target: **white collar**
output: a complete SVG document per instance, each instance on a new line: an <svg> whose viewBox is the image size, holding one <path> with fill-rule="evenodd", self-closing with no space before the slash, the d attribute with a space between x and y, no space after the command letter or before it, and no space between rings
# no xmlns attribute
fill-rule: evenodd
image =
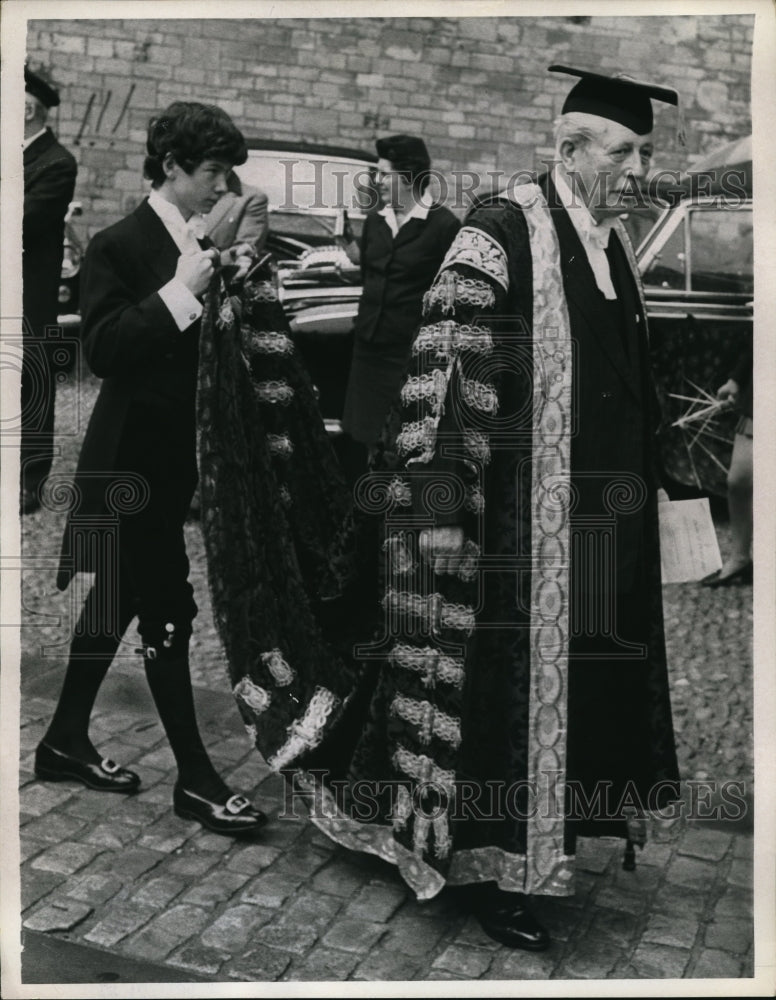
<svg viewBox="0 0 776 1000"><path fill-rule="evenodd" d="M609 262L605 252L612 229L616 226L616 218L612 217L596 222L589 210L572 191L562 171L557 167L553 174L553 180L560 202L566 210L579 237L593 272L598 288L609 301L617 298L616 292L612 283Z"/></svg>
<svg viewBox="0 0 776 1000"><path fill-rule="evenodd" d="M429 197L427 197L427 192L423 192L419 200L414 203L412 208L404 217L402 221L401 226L411 219L416 218L422 220L426 219L433 203ZM400 227L392 206L386 205L380 210L378 214L384 217L395 239Z"/></svg>
<svg viewBox="0 0 776 1000"><path fill-rule="evenodd" d="M176 205L164 198L157 189L152 189L148 198L148 204L158 216L182 253L191 253L201 248L197 242L200 237L195 223L203 218L195 213L187 223Z"/></svg>
<svg viewBox="0 0 776 1000"><path fill-rule="evenodd" d="M41 137L48 131L48 127L46 125L33 135L28 138L23 140L22 149L25 150L34 142Z"/></svg>

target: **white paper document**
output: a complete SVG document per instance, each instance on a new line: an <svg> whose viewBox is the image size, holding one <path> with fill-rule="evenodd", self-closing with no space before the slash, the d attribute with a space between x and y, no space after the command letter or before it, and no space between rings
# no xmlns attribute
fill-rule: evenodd
<svg viewBox="0 0 776 1000"><path fill-rule="evenodd" d="M664 584L697 581L721 568L722 562L716 534L707 497L680 501L664 501L659 503L659 516L662 580Z"/></svg>

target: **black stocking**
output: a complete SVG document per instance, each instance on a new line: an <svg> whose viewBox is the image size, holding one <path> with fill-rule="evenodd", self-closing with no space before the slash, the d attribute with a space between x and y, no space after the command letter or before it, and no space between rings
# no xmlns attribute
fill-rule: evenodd
<svg viewBox="0 0 776 1000"><path fill-rule="evenodd" d="M105 593L96 579L85 601L71 644L68 665L58 703L44 739L53 748L96 764L102 758L90 741L88 733L90 716L100 687L115 655L122 637L133 617L132 603L125 590L123 598L121 588L117 588L114 628L109 632L105 631Z"/></svg>
<svg viewBox="0 0 776 1000"><path fill-rule="evenodd" d="M178 654L168 658L163 654L154 659L145 658L145 669L148 683L177 764L180 784L187 790L203 796L213 801L224 802L232 793L217 773L202 742L197 723L188 660L187 656Z"/></svg>

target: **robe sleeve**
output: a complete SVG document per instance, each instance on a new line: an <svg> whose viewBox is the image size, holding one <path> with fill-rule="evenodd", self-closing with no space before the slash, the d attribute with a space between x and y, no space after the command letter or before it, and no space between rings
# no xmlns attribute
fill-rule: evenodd
<svg viewBox="0 0 776 1000"><path fill-rule="evenodd" d="M475 212L456 236L424 301L422 323L413 342L410 370L401 390L402 422L395 446L412 486L414 514L425 519L432 517L436 526L466 523L470 515L480 514L483 503L482 484L490 459L490 439L498 421L500 377L497 349L501 319L507 315L509 284L506 240L493 212Z"/></svg>

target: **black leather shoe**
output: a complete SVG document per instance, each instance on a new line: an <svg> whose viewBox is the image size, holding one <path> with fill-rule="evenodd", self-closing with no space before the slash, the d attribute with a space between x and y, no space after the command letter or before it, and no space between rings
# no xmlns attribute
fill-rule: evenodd
<svg viewBox="0 0 776 1000"><path fill-rule="evenodd" d="M183 788L176 783L173 796L174 812L181 818L196 820L212 832L228 836L250 836L257 832L267 821L266 815L257 809L242 795L233 795L223 804L216 803Z"/></svg>
<svg viewBox="0 0 776 1000"><path fill-rule="evenodd" d="M527 905L523 894L499 891L490 894L476 905L475 912L485 933L495 940L509 947L531 951L544 951L549 947L551 940L548 932L531 913Z"/></svg>
<svg viewBox="0 0 776 1000"><path fill-rule="evenodd" d="M121 767L107 758L97 763L88 762L66 754L54 748L42 741L36 749L34 770L37 778L48 781L76 780L95 790L125 793L134 793L139 789L140 779L136 773Z"/></svg>
<svg viewBox="0 0 776 1000"><path fill-rule="evenodd" d="M744 584L751 584L753 581L753 564L751 561L724 577L721 576L721 569L701 580L701 585L706 587L715 588L728 586L739 583Z"/></svg>

